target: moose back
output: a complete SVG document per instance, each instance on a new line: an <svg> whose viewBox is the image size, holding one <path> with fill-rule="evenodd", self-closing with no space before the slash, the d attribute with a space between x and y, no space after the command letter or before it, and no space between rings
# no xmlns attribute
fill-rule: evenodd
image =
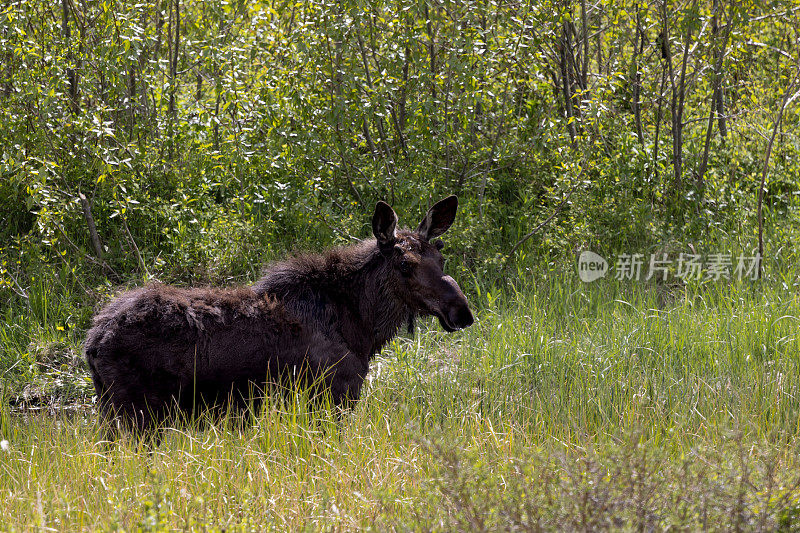
<svg viewBox="0 0 800 533"><path fill-rule="evenodd" d="M118 417L136 433L147 432L176 410L191 414L197 406L221 407L253 401L254 391L262 391L269 383L302 380L304 384L320 386L335 405L345 406L357 400L371 360L402 326L420 315L435 315L444 329L451 332L471 325L474 321L466 299L455 280L443 273L442 242L438 239L454 222L458 201L453 195L433 205L415 231L397 229L397 214L384 201L377 204L372 221L373 239L322 253L296 256L269 266L265 274L255 285L230 289L202 288L189 289L153 284L121 294L95 316L84 347L103 418Z"/></svg>

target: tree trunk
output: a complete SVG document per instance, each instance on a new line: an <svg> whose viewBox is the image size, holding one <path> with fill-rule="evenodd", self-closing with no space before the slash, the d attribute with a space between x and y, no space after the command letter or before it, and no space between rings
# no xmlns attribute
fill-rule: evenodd
<svg viewBox="0 0 800 533"><path fill-rule="evenodd" d="M5 67L2 69L3 81L3 95L6 99L11 95L13 88L14 71L15 63L13 59L13 50L7 50L2 59L2 63ZM8 39L9 29L8 24L3 27L2 40Z"/></svg>
<svg viewBox="0 0 800 533"><path fill-rule="evenodd" d="M160 54L162 45L162 40L163 26L164 22L160 0L156 0L155 8L156 10L156 42L154 54L154 57L157 62L160 58Z"/></svg>
<svg viewBox="0 0 800 533"><path fill-rule="evenodd" d="M567 49L568 43L566 34L567 30L566 23L563 27L562 40L558 43L559 59L559 63L561 74L561 84L562 94L564 101L564 108L567 121L567 130L573 143L575 142L576 134L576 130L574 122L573 106L572 101L570 71L568 64L567 53Z"/></svg>
<svg viewBox="0 0 800 533"><path fill-rule="evenodd" d="M662 121L662 113L664 97L664 91L666 83L667 73L667 68L665 64L662 68L662 73L660 87L658 97L658 102L655 125L655 133L653 149L653 174L656 181L658 181L659 176L658 161L658 156L660 136L660 129Z"/></svg>
<svg viewBox="0 0 800 533"><path fill-rule="evenodd" d="M92 245L96 258L102 262L103 260L103 249L96 227L89 202L85 195L79 192L78 196L83 212Z"/></svg>
<svg viewBox="0 0 800 533"><path fill-rule="evenodd" d="M642 126L640 98L641 96L641 76L640 59L643 52L646 40L646 36L641 25L641 15L638 3L636 6L636 39L634 43L634 63L633 104L632 106L634 114L637 137L640 144L644 145L644 138Z"/></svg>
<svg viewBox="0 0 800 533"><path fill-rule="evenodd" d="M427 3L425 1L423 10L426 21L426 31L428 35L428 47L431 83L431 96L435 102L437 99L436 76L437 70L435 41L435 37Z"/></svg>
<svg viewBox="0 0 800 533"><path fill-rule="evenodd" d="M581 68L581 86L585 92L588 88L588 74L589 52L589 33L587 9L586 0L581 0L581 4L582 46L583 48L581 56L582 61ZM583 96L584 99L588 99L588 96Z"/></svg>
<svg viewBox="0 0 800 533"><path fill-rule="evenodd" d="M674 193L678 194L683 189L682 168L682 150L683 116L686 91L686 72L688 63L691 39L692 34L691 29L687 29L686 38L683 44L683 53L680 76L676 83L669 42L668 19L665 3L662 13L663 19L663 42L666 52L666 57L669 70L672 93L671 104L670 108L671 112L673 155Z"/></svg>
<svg viewBox="0 0 800 533"><path fill-rule="evenodd" d="M722 72L721 67L725 56L728 40L733 22L733 18L735 6L734 0L731 0L730 9L730 13L725 32L725 37L721 49L715 51L715 81L713 97L714 103L712 106L716 111L720 134L724 140L727 136L727 120L725 114L724 92L721 81ZM719 0L714 0L713 7L712 34L716 37L719 30L717 13Z"/></svg>
<svg viewBox="0 0 800 533"><path fill-rule="evenodd" d="M174 118L176 113L175 102L175 95L177 87L177 68L180 40L180 0L175 0L174 6L175 12L174 44L172 47L170 74L170 79L169 114Z"/></svg>
<svg viewBox="0 0 800 533"><path fill-rule="evenodd" d="M365 45L359 28L356 25L356 36L365 75L365 79L368 88L372 89L373 85L371 73ZM375 121L376 127L378 131L379 137L378 141L382 150L382 153L387 170L390 168L391 155L387 143L387 138L381 117L376 116ZM390 186L393 187L393 183L390 179Z"/></svg>
<svg viewBox="0 0 800 533"><path fill-rule="evenodd" d="M721 42L715 49L714 55L712 90L711 102L703 153L697 175L696 186L700 192L704 189L704 178L707 168L714 118L718 118L720 122L720 134L725 137L727 133L721 129L725 126L723 114L719 109L721 94L722 65L724 60L728 40L733 22L733 12L731 12L726 30ZM716 45L719 41L717 18L717 11L719 7L719 0L714 0L712 16L712 35ZM733 9L733 3L730 8Z"/></svg>
<svg viewBox="0 0 800 533"><path fill-rule="evenodd" d="M62 0L62 27L64 38L65 46L67 50L67 61L68 65L66 70L66 74L70 99L71 111L76 114L79 112L78 95L78 85L77 74L72 66L73 56L70 43L71 33L69 22L69 13L67 0Z"/></svg>
<svg viewBox="0 0 800 533"><path fill-rule="evenodd" d="M406 96L408 81L411 51L407 41L404 48L404 61L402 69L402 84L400 90L398 109L398 118L401 131L405 129L406 121ZM409 20L409 26L408 31L411 33L413 21Z"/></svg>
<svg viewBox="0 0 800 533"><path fill-rule="evenodd" d="M712 137L715 112L715 101L712 94L712 96L704 143L704 147L700 165L697 173L696 186L701 196L704 189L704 176L707 169L711 137Z"/></svg>

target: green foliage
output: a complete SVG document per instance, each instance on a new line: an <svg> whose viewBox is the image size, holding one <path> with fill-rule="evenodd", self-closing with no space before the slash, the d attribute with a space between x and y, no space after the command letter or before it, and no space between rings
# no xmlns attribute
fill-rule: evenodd
<svg viewBox="0 0 800 533"><path fill-rule="evenodd" d="M574 195L543 237L530 240L511 260L521 261L542 247L557 254L589 242L613 248L656 243L672 237L700 239L709 226L725 231L753 206L765 145L763 138L795 66L788 36L797 11L786 4L664 5L672 16L663 21L660 3L623 2L601 8L578 3L513 4L386 2L277 5L233 2L212 5L161 1L132 4L112 2L39 6L12 1L0 13L0 55L5 59L0 85L1 209L4 260L23 252L119 282L144 276L184 282L215 281L252 275L260 262L288 249L314 247L366 234L364 219L378 198L390 200L401 213L418 214L435 198L455 191L462 199L462 216L453 236L465 267L481 275L492 272L514 245L574 189ZM784 210L797 203L797 142L780 137L767 186L767 205ZM670 117L684 45L690 46L682 143L683 175L670 176L675 147ZM716 77L724 78L728 134L724 139L712 128L708 169L697 177ZM794 106L783 120L788 132L800 119ZM97 229L99 251L92 241L86 206ZM669 74L660 46L668 46L674 71ZM723 48L725 53L719 75L713 60ZM27 266L18 273L23 286L31 281ZM666 22L668 39L657 36Z"/></svg>

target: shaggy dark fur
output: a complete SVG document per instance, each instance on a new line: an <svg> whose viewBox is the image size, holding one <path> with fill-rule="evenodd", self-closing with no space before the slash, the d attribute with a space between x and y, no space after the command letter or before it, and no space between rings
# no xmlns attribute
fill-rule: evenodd
<svg viewBox="0 0 800 533"><path fill-rule="evenodd" d="M118 416L140 433L165 419L175 408L190 414L198 407L241 405L251 400L270 383L303 380L303 384L322 383L336 406L357 400L372 357L398 332L398 328L418 315L436 315L448 332L468 326L474 321L465 298L455 281L442 273L441 241L430 241L448 229L454 219L458 200L451 196L432 207L416 231L396 230L397 217L388 205L380 201L373 218L374 239L317 255L303 255L272 265L254 286L231 289L184 289L155 284L123 293L96 315L84 349L104 417Z"/></svg>

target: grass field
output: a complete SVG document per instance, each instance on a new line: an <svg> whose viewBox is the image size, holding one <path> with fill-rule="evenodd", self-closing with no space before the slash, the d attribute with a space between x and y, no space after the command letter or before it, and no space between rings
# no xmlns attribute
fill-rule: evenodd
<svg viewBox="0 0 800 533"><path fill-rule="evenodd" d="M399 338L373 363L366 392L355 409L338 423L324 417L310 421L306 410L285 400L270 400L261 415L245 428L224 420L204 429L189 426L167 431L163 443L153 448L126 438L114 444L103 443L93 412L21 413L2 403L2 437L7 441L0 455L0 530L122 529L127 530L468 530L792 530L800 529L800 371L800 304L794 287L778 280L761 283L710 282L691 288L618 284L610 279L586 286L566 278L532 281L523 291L492 294L477 288L477 324L465 331L448 335L427 322L413 338ZM6 328L5 343L13 342L13 319Z"/></svg>

